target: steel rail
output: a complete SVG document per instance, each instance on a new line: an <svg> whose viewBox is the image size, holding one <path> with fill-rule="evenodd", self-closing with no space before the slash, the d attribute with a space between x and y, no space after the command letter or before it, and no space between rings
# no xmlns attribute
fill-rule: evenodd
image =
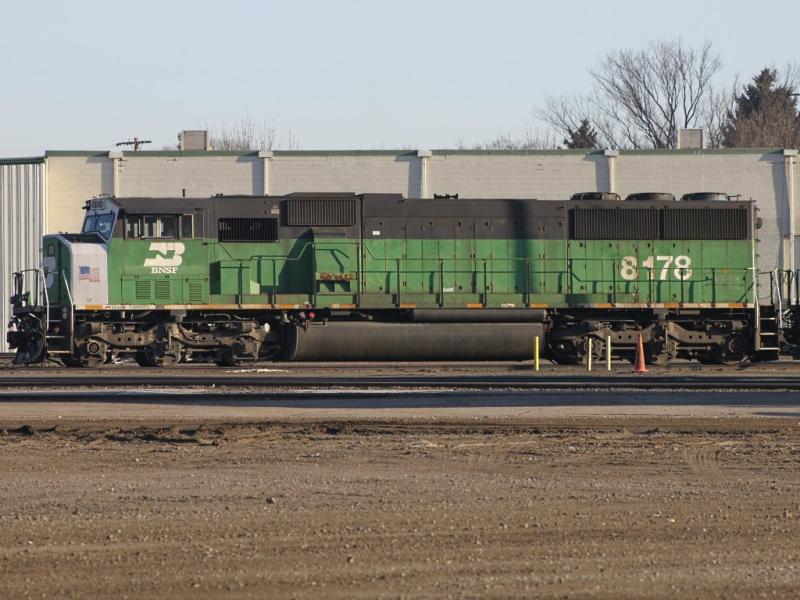
<svg viewBox="0 0 800 600"><path fill-rule="evenodd" d="M800 391L800 376L755 376L751 374L732 376L603 376L596 377L580 376L505 376L501 375L453 376L385 376L351 377L272 375L154 375L149 373L145 375L110 375L72 376L39 374L35 375L0 376L0 387L3 391L24 393L24 389L65 388L137 388L141 389L202 387L275 389L286 388L368 390L372 388L384 388L419 390L451 390L466 389L495 390L624 390L715 390L746 391L771 390Z"/></svg>

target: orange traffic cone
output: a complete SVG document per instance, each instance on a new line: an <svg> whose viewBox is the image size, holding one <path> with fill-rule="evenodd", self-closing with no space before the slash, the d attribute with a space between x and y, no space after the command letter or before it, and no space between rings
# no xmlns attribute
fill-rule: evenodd
<svg viewBox="0 0 800 600"><path fill-rule="evenodd" d="M645 357L643 343L643 339L641 334L639 334L638 339L636 357L635 365L634 370L635 373L646 373L647 371L645 361Z"/></svg>

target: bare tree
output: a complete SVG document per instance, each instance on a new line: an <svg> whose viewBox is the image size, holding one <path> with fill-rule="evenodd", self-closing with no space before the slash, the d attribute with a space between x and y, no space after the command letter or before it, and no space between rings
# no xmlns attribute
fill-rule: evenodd
<svg viewBox="0 0 800 600"><path fill-rule="evenodd" d="M592 96L562 96L549 96L546 100L545 106L536 111L537 116L552 125L561 137L570 138L572 132L578 130L585 119L595 126L598 145L609 148L617 148L622 146L618 132L619 126L614 119L596 109L595 100Z"/></svg>
<svg viewBox="0 0 800 600"><path fill-rule="evenodd" d="M711 88L705 101L700 122L701 126L708 132L708 138L709 146L713 148L719 148L724 146L725 136L725 130L729 116L734 111L736 100L736 91L739 86L739 81L737 76L728 88Z"/></svg>
<svg viewBox="0 0 800 600"><path fill-rule="evenodd" d="M271 150L276 143L278 131L276 122L264 120L259 122L249 116L245 116L231 126L224 122L218 129L209 129L210 147L215 150L233 150L237 151L256 150Z"/></svg>
<svg viewBox="0 0 800 600"><path fill-rule="evenodd" d="M480 150L530 150L555 149L559 147L556 136L551 132L544 132L530 128L526 128L522 137L514 137L509 130L500 130L493 139L477 143L472 145L471 149ZM457 143L457 148L463 149L467 149L467 147L460 138Z"/></svg>
<svg viewBox="0 0 800 600"><path fill-rule="evenodd" d="M286 139L285 150L300 150L300 145L299 140L293 132L292 130L289 130Z"/></svg>
<svg viewBox="0 0 800 600"><path fill-rule="evenodd" d="M542 108L536 111L536 115L553 126L564 136L578 127L583 119L588 119L597 129L599 141L610 147L651 148L671 148L675 145L678 128L703 126L704 109L711 91L711 79L721 70L722 62L707 40L699 50L686 46L681 39L652 41L646 49L630 49L616 50L608 54L590 71L593 87L589 93L578 97L549 97Z"/></svg>

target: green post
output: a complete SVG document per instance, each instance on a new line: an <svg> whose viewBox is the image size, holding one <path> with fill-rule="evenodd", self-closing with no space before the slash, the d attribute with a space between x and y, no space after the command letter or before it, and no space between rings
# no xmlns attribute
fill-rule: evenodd
<svg viewBox="0 0 800 600"><path fill-rule="evenodd" d="M487 262L485 258L483 261L483 279L484 283L483 302L484 307L488 307L488 285L487 266Z"/></svg>
<svg viewBox="0 0 800 600"><path fill-rule="evenodd" d="M398 309L401 302L401 284L400 261L399 257L396 261L397 288L396 298Z"/></svg>
<svg viewBox="0 0 800 600"><path fill-rule="evenodd" d="M441 308L444 304L444 278L443 263L443 259L439 259L439 268L440 290L440 299L439 304Z"/></svg>
<svg viewBox="0 0 800 600"><path fill-rule="evenodd" d="M716 306L716 268L712 267L711 272L712 270L712 306Z"/></svg>
<svg viewBox="0 0 800 600"><path fill-rule="evenodd" d="M272 259L272 303L273 305L277 304L277 279L276 275L277 271L276 266L276 259Z"/></svg>
<svg viewBox="0 0 800 600"><path fill-rule="evenodd" d="M616 265L616 261L612 261L612 304L616 305L616 269L617 269Z"/></svg>

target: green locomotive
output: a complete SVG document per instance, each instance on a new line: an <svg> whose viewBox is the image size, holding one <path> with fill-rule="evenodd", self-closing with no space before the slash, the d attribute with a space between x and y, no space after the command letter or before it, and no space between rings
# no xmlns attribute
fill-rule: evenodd
<svg viewBox="0 0 800 600"><path fill-rule="evenodd" d="M397 194L297 194L282 196L220 196L209 198L96 198L87 202L83 231L44 236L41 268L14 274L13 319L9 341L20 363L39 362L49 355L73 366L95 366L110 362L118 355L133 354L142 366L172 365L184 360L211 359L223 366L269 358L293 360L444 360L527 359L532 357L538 336L544 355L564 364L585 361L590 344L599 357L610 339L615 356L631 358L641 334L650 361L662 363L677 357L719 362L777 353L780 335L774 306L759 304L757 286L756 205L700 193L678 201L666 194L636 194L623 201L612 194L579 194L567 201L503 199L406 199Z"/></svg>

